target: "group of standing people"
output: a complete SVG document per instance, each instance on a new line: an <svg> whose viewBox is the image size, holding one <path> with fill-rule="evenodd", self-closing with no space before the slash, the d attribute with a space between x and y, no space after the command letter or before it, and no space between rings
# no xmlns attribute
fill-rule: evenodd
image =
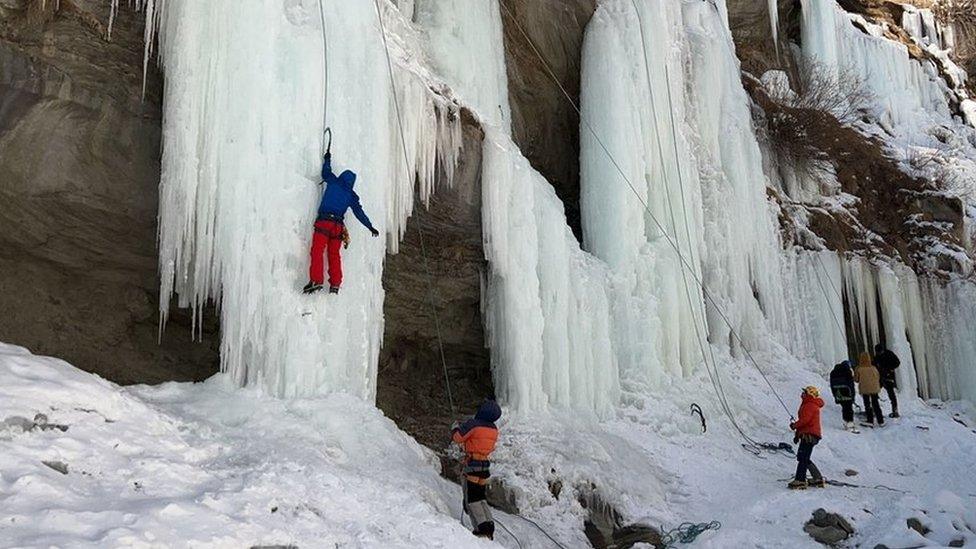
<svg viewBox="0 0 976 549"><path fill-rule="evenodd" d="M848 359L834 366L830 376L830 387L835 401L841 408L845 429L852 432L858 432L854 423L855 383L861 396L866 416L866 426L884 426L885 418L880 405L879 396L882 389L886 391L891 404L890 418L900 418L898 410L896 370L900 365L900 360L893 352L878 344L873 358L866 352L860 354L857 366L853 367ZM791 422L790 427L795 433L794 442L798 444L796 474L787 486L791 489L804 489L809 486L824 487L827 482L811 459L813 449L822 438L820 411L824 404L818 389L812 385L803 389L797 420ZM808 472L811 478L807 480Z"/></svg>
<svg viewBox="0 0 976 549"><path fill-rule="evenodd" d="M898 408L896 371L900 364L900 359L892 352L879 343L875 348L875 354L873 358L866 352L860 354L857 366L853 368L849 360L836 365L830 375L830 385L835 402L841 406L846 430L856 431L854 420L855 382L857 385L857 391L861 396L866 416L866 424L870 426L884 426L885 418L880 405L879 394L883 388L888 395L891 407L890 418L900 418Z"/></svg>

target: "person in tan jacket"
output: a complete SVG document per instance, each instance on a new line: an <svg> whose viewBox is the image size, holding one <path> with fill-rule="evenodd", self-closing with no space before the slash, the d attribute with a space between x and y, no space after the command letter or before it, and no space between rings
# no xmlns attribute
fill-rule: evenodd
<svg viewBox="0 0 976 549"><path fill-rule="evenodd" d="M878 396L881 390L880 375L878 370L872 363L870 355L864 352L859 355L859 361L858 365L854 370L854 378L858 385L858 389L862 397L867 418L867 424L874 427L875 417L879 426L884 426L884 417L882 413Z"/></svg>

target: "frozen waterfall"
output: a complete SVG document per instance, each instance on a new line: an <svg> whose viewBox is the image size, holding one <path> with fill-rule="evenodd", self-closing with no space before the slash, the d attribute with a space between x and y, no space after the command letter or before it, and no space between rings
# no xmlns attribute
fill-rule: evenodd
<svg viewBox="0 0 976 549"><path fill-rule="evenodd" d="M208 300L219 302L221 315L221 366L241 384L258 384L279 396L341 391L371 399L375 393L376 367L383 332L381 271L386 250L394 250L414 203L414 177L407 175L396 125L390 78L373 2L324 1L326 32L332 49L325 60L318 0L256 0L247 2L167 0L150 6L149 20L158 28L161 60L166 75L159 241L162 282L160 309L164 318L173 294L199 314ZM346 274L342 293L327 300L299 293L307 275L311 229L321 189L318 183L323 113L327 106L326 120L336 137L333 149L335 167L358 172L357 189L366 210L387 239L373 239L358 224L349 224L353 243L343 255ZM412 51L409 27L390 3L381 2L382 13L403 39L392 44L396 58L395 83L403 111L408 163L424 199L432 192L436 162L452 165L461 141L456 106L431 92ZM323 89L327 67L330 88Z"/></svg>

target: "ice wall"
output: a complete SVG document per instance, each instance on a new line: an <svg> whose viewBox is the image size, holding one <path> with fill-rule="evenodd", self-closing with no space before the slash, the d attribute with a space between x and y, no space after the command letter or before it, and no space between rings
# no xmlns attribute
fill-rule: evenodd
<svg viewBox="0 0 976 549"><path fill-rule="evenodd" d="M427 30L428 46L434 68L442 75L464 103L475 111L483 121L498 127L507 135L511 130L511 114L508 99L508 85L506 72L502 21L497 0L416 0L414 20L423 28Z"/></svg>
<svg viewBox="0 0 976 549"><path fill-rule="evenodd" d="M489 265L484 291L486 331L490 348L496 393L513 410L523 412L557 407L606 414L619 400L619 379L612 335L617 328L611 324L612 285L606 265L581 250L567 223L564 208L548 182L528 162L511 139L510 116L500 11L496 0L478 2L419 0L416 5L416 19L429 37L431 60L464 103L476 112L485 129L482 163L483 221L484 246Z"/></svg>
<svg viewBox="0 0 976 549"><path fill-rule="evenodd" d="M620 328L611 323L612 286L607 266L581 250L567 223L562 204L547 181L532 168L509 137L493 130L486 133L482 175L485 252L490 266L486 289L486 327L490 343L496 392L513 408L520 411L539 410L552 406L606 414L619 400L619 380L613 333Z"/></svg>
<svg viewBox="0 0 976 549"><path fill-rule="evenodd" d="M851 23L858 16L849 14L840 8L834 0L801 0L802 13L801 28L802 52L804 61L818 63L834 73L837 79L856 77L862 79L867 90L872 93L879 104L881 118L889 127L906 126L914 129L932 117L950 118L950 111L946 96L949 89L932 63L919 63L910 59L907 48L902 44L863 32Z"/></svg>
<svg viewBox="0 0 976 549"><path fill-rule="evenodd" d="M605 261L627 283L620 291L629 293L631 308L639 323L630 338L623 333L621 368L653 380L653 371L687 371L701 360L694 329L705 299L694 277L700 276L721 310L706 304L709 341L737 350L740 342L731 335L725 316L748 347L757 348L773 332L785 330L787 323L779 266L779 243L772 210L767 202L762 162L729 33L722 15L725 6L698 2L646 3L617 0L602 3L589 26L584 44L582 102L585 124L581 131L582 205L586 248ZM675 246L691 267L681 270ZM627 176L619 175L614 162ZM607 146L614 161L602 149Z"/></svg>
<svg viewBox="0 0 976 549"><path fill-rule="evenodd" d="M786 304L789 316L793 321L790 325L792 332L787 339L786 347L797 357L813 358L822 365L831 366L848 357L847 340L842 292L844 285L841 257L835 253L827 251L813 251L793 248L784 252L783 272Z"/></svg>
<svg viewBox="0 0 976 549"><path fill-rule="evenodd" d="M322 0L301 0L210 1L162 0L147 5L149 44L158 30L161 63L165 72L162 177L160 188L160 222L161 316L165 319L173 294L198 314L209 299L221 304L221 367L242 384L257 384L280 396L342 391L370 399L375 395L376 365L383 331L381 271L386 251L395 248L414 203L414 174L422 198L431 193L438 161L451 167L460 144L459 118L453 105L432 93L410 47L415 39L389 2ZM357 190L367 213L387 238L374 239L354 220L349 223L353 244L343 253L344 281L339 296L302 296L300 289L308 277L308 249L321 188L317 183L325 107L326 121L336 135L332 150L336 170L351 169L358 173ZM391 28L395 85L404 117L405 146L400 143L387 64L377 18L378 8ZM323 30L328 39L329 55L324 59Z"/></svg>

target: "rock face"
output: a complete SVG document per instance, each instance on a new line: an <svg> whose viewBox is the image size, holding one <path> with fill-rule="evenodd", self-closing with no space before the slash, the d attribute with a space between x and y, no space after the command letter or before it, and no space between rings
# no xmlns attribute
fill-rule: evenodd
<svg viewBox="0 0 976 549"><path fill-rule="evenodd" d="M385 329L379 365L377 405L403 429L432 448L441 449L447 446L449 427L453 419L438 344L437 323L431 312L431 288L451 384L451 393L460 414L471 414L483 398L493 395L489 357L485 344L481 315L481 293L482 277L486 264L482 242L481 207L481 151L483 134L474 119L465 115L463 122L463 151L450 188L441 182L431 200L429 209L418 203L410 220L398 253L387 257L383 272ZM426 266L421 246L421 232L427 259Z"/></svg>
<svg viewBox="0 0 976 549"><path fill-rule="evenodd" d="M567 219L577 239L581 239L579 199L579 139L580 121L576 112L549 74L551 70L575 103L579 103L581 50L584 30L596 8L597 0L571 0L549 1L527 0L500 0L503 24L514 139L530 162L552 185L565 206ZM548 65L548 69L539 59L533 47L537 48ZM531 42L522 33L523 29Z"/></svg>
<svg viewBox="0 0 976 549"><path fill-rule="evenodd" d="M835 513L830 513L821 508L814 511L813 516L804 527L804 531L808 533L814 540L826 545L834 545L848 538L854 533L854 529L844 517Z"/></svg>
<svg viewBox="0 0 976 549"><path fill-rule="evenodd" d="M142 102L142 16L122 7L111 43L107 41L108 0L62 1L60 10L34 11L37 2L4 2L0 9L0 311L0 340L54 355L119 383L203 379L217 369L217 343L213 325L203 332L203 343L192 343L188 323L173 322L158 345L156 230L160 138L159 79L152 77Z"/></svg>

